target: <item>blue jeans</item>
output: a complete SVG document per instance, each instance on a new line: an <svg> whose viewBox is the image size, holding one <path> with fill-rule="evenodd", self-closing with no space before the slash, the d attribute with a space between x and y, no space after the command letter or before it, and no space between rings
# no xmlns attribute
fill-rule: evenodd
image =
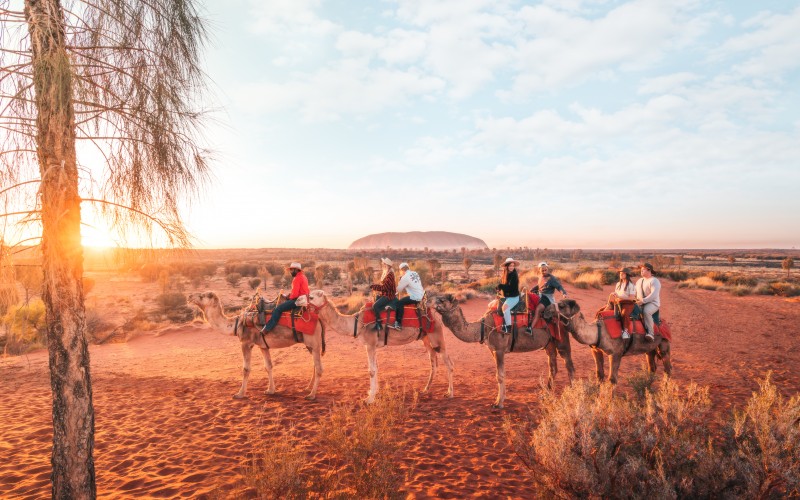
<svg viewBox="0 0 800 500"><path fill-rule="evenodd" d="M505 298L505 301L502 307L503 310L504 322L505 325L511 325L511 309L519 303L520 297L516 296L517 297L509 297Z"/></svg>
<svg viewBox="0 0 800 500"><path fill-rule="evenodd" d="M264 332L268 332L275 328L279 320L282 313L287 311L291 311L295 306L295 300L287 300L280 303L273 311L269 320L265 326L262 330Z"/></svg>

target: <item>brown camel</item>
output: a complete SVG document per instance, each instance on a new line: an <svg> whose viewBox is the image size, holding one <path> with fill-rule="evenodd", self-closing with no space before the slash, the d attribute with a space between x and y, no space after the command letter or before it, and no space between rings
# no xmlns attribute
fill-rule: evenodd
<svg viewBox="0 0 800 500"><path fill-rule="evenodd" d="M654 341L647 341L643 335L632 335L630 340L626 341L621 338L611 338L602 320L591 323L586 322L577 303L570 299L564 299L558 303L562 314L562 320L566 322L567 329L579 343L591 346L596 366L597 381L605 380L603 354L609 356L610 372L609 382L616 384L618 379L617 375L622 357L643 354L647 357L649 371L654 374L656 370L656 356L662 359L666 374L670 377L672 369L670 354L670 341L656 334Z"/></svg>
<svg viewBox="0 0 800 500"><path fill-rule="evenodd" d="M305 398L309 400L314 400L323 370L321 359L324 348L324 330L320 321L313 335L307 335L297 332L303 337L300 342L296 340L291 329L280 325L262 337L258 327L246 327L242 321L236 322L237 316L225 316L221 302L216 293L210 292L189 294L187 301L197 306L203 313L208 323L217 330L226 334L239 336L241 344L243 363L243 376L241 388L232 398L239 399L245 398L250 372L252 349L255 345L261 349L268 376L268 385L267 394L274 394L276 390L272 370L273 366L269 350L288 347L298 343L303 343L312 355L314 363L314 371L309 386L311 390Z"/></svg>
<svg viewBox="0 0 800 500"><path fill-rule="evenodd" d="M507 353L519 353L540 350L544 349L548 356L549 371L548 386L552 387L557 371L557 364L556 353L564 360L570 383L574 376L574 367L571 355L571 348L569 336L565 334L560 342L556 341L550 334L548 330L542 329L532 329L532 336L520 331L512 349L512 334L497 332L489 310L479 321L468 323L458 302L452 295L438 296L434 301L434 309L440 313L444 324L461 341L470 343L477 342L484 342L495 360L496 366L496 377L498 385L498 392L494 407L502 409L505 398L505 369L504 358Z"/></svg>
<svg viewBox="0 0 800 500"><path fill-rule="evenodd" d="M437 353L441 355L447 368L448 388L446 395L449 399L453 397L453 363L447 353L443 335L441 318L434 312L429 310L429 314L433 314L434 331L423 335L419 338L419 329L415 327L405 327L400 330L389 329L388 344L386 344L383 330L379 332L373 329L373 324L367 325L360 321L356 315L342 315L327 298L323 290L312 290L309 296L309 304L317 306L320 320L325 326L342 334L350 336L357 330L357 335L366 346L368 357L368 367L370 379L370 386L366 403L372 403L376 396L378 389L377 375L378 371L376 352L377 347L402 345L421 340L428 353L431 365L430 375L425 386L421 392L425 393L429 390L438 367L438 358Z"/></svg>

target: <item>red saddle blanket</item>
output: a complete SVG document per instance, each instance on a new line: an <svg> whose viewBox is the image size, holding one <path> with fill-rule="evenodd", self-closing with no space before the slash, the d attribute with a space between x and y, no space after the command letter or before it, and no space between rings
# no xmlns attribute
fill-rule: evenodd
<svg viewBox="0 0 800 500"><path fill-rule="evenodd" d="M318 320L318 314L305 310L302 314L295 317L294 322L295 330L307 335L314 335ZM244 327L252 327L261 328L265 325L258 323L258 313L255 311L249 311L244 314ZM292 320L290 315L294 313L288 311L281 314L278 325L292 329ZM268 313L267 318L270 317Z"/></svg>
<svg viewBox="0 0 800 500"><path fill-rule="evenodd" d="M413 305L406 305L404 308L404 313L401 327L421 328L417 312L417 306ZM375 314L372 308L374 302L367 302L362 312L362 321L366 324L370 324L375 322ZM434 329L434 320L428 316L427 311L423 311L422 316L422 328L425 333L431 333ZM394 310L390 310L381 312L381 320L385 325L387 321L387 312L388 314L388 325L394 324L396 316Z"/></svg>
<svg viewBox="0 0 800 500"><path fill-rule="evenodd" d="M548 329L552 337L559 342L562 340L561 330L563 332L563 327L559 328L558 324L547 323L541 316L533 327L535 329ZM516 327L518 331L522 331L527 328L529 319L528 314L512 314L512 322ZM496 309L492 309L491 312L492 312L495 328L499 330L502 326L504 321L503 315L497 313ZM532 313L531 315L530 320L532 320Z"/></svg>
<svg viewBox="0 0 800 500"><path fill-rule="evenodd" d="M603 310L598 313L598 320L602 320L611 338L620 338L622 333L622 326L615 316L615 312ZM655 333L662 336L665 339L671 341L671 332L667 322L662 319L660 325L655 325ZM644 335L646 332L642 320L632 320L632 331L629 333L640 335Z"/></svg>

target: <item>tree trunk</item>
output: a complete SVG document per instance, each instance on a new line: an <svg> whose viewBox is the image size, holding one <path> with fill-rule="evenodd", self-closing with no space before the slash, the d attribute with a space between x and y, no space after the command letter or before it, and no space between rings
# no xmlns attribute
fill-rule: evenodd
<svg viewBox="0 0 800 500"><path fill-rule="evenodd" d="M89 365L89 356L85 335L85 315L82 276L82 250L80 238L80 203L75 146L75 130L70 62L65 49L64 18L59 0L25 0L25 13L31 40L33 75L37 113L37 151L41 177L42 248L44 280L42 297L46 307L47 335L53 401L52 498L96 498L96 489L93 456L94 434L94 415Z"/></svg>

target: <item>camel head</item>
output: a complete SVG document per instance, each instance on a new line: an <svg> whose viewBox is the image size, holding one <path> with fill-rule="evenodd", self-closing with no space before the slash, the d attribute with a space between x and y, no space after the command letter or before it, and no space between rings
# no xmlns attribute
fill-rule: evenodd
<svg viewBox="0 0 800 500"><path fill-rule="evenodd" d="M314 306L319 309L321 309L329 303L325 294L323 290L310 290L309 297L309 304Z"/></svg>
<svg viewBox="0 0 800 500"><path fill-rule="evenodd" d="M562 299L559 303L559 308L562 314L571 317L580 312L580 308L576 301L572 299Z"/></svg>
<svg viewBox="0 0 800 500"><path fill-rule="evenodd" d="M196 306L205 312L211 308L221 308L221 303L217 295L214 292L208 291L201 293L193 293L188 295L187 302Z"/></svg>
<svg viewBox="0 0 800 500"><path fill-rule="evenodd" d="M458 300L451 294L445 294L443 295L439 295L433 298L432 303L433 307L439 314L446 315L452 314L459 305Z"/></svg>

